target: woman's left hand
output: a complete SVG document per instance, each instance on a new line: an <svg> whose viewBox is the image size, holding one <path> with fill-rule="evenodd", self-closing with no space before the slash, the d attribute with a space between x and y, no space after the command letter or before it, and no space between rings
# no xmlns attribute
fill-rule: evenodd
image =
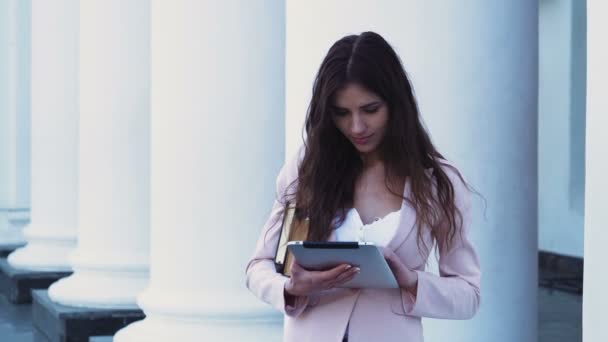
<svg viewBox="0 0 608 342"><path fill-rule="evenodd" d="M385 247L379 247L380 250L385 258L395 277L400 287L415 293L417 286L418 279L418 275L415 271L411 270L405 265L401 261L397 255L390 249Z"/></svg>

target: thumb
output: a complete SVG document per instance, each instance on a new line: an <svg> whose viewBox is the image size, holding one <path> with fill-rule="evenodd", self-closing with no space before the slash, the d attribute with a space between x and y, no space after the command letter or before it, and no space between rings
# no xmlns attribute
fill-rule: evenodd
<svg viewBox="0 0 608 342"><path fill-rule="evenodd" d="M379 246L378 248L385 259L389 259L390 253L390 252L387 247Z"/></svg>
<svg viewBox="0 0 608 342"><path fill-rule="evenodd" d="M295 259L294 259L291 266L291 270L294 271L298 271L302 270L301 266L299 265Z"/></svg>

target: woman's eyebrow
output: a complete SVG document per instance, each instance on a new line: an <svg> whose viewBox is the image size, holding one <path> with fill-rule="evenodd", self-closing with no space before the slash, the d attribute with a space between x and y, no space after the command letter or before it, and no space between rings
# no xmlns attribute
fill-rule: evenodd
<svg viewBox="0 0 608 342"><path fill-rule="evenodd" d="M370 102L359 107L361 108L368 107L378 104L380 104L380 101L374 101Z"/></svg>
<svg viewBox="0 0 608 342"><path fill-rule="evenodd" d="M360 106L358 107L362 109L368 107L375 105L380 104L380 101L374 101L367 103ZM332 105L332 107L335 109L342 110L346 110L349 108L344 108L336 105Z"/></svg>

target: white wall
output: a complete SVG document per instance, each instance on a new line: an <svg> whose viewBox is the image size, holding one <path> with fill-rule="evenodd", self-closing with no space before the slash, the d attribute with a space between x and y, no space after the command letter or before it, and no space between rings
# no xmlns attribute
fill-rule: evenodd
<svg viewBox="0 0 608 342"><path fill-rule="evenodd" d="M601 342L608 341L608 331L606 327L606 307L608 307L608 298L606 291L608 284L608 279L606 263L608 259L608 228L608 180L606 176L608 172L608 135L606 131L608 124L608 68L606 64L608 60L608 46L606 42L606 34L608 30L608 3L603 0L588 0L588 11L587 102L586 143L585 242L585 249L583 311L583 342Z"/></svg>
<svg viewBox="0 0 608 342"><path fill-rule="evenodd" d="M585 31L586 17L584 0L566 0L562 1L540 0L539 19L539 143L538 149L539 215L539 249L559 254L583 257L584 160L585 88Z"/></svg>

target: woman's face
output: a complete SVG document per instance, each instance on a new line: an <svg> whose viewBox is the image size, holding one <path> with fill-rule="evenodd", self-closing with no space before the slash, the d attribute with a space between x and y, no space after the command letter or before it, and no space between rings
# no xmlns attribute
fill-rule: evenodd
<svg viewBox="0 0 608 342"><path fill-rule="evenodd" d="M336 92L335 98L333 120L335 125L354 146L360 153L365 154L376 152L382 141L385 135L389 117L388 109L386 103L378 96L355 83L350 83L340 90Z"/></svg>

